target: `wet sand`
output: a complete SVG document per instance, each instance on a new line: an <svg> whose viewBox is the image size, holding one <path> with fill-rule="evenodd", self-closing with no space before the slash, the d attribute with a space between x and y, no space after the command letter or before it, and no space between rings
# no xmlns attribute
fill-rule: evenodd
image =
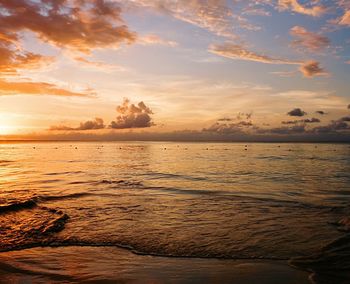
<svg viewBox="0 0 350 284"><path fill-rule="evenodd" d="M288 266L286 261L248 260L230 260L187 258L178 258L158 257L143 255L137 255L127 250L108 247L59 247L57 248L35 248L18 251L0 253L0 283L104 283L249 283L272 284L276 283L293 284L310 283L307 273Z"/></svg>

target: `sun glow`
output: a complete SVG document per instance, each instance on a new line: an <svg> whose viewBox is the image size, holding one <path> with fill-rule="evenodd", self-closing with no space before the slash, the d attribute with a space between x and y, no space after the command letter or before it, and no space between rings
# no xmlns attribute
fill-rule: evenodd
<svg viewBox="0 0 350 284"><path fill-rule="evenodd" d="M0 114L0 135L5 135L12 134L16 132L17 132L18 128L16 125L16 122L14 118L8 115L2 114Z"/></svg>
<svg viewBox="0 0 350 284"><path fill-rule="evenodd" d="M0 125L0 135L4 135L11 134L14 132L15 132L16 129L14 127L10 126L6 126Z"/></svg>

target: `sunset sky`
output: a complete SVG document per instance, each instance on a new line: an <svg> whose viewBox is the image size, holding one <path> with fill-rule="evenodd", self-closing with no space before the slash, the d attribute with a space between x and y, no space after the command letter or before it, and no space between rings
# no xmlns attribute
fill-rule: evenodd
<svg viewBox="0 0 350 284"><path fill-rule="evenodd" d="M213 137L233 139L243 137L321 137L325 139L339 136L350 141L350 0L325 1L321 0L263 0L259 1L225 0L152 0L0 0L0 134L2 138L40 138L129 137L130 133L159 137L165 133L170 137Z"/></svg>

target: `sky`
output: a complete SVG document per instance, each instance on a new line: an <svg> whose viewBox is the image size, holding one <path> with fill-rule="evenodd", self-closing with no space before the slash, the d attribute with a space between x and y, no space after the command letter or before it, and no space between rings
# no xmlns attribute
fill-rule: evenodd
<svg viewBox="0 0 350 284"><path fill-rule="evenodd" d="M98 139L197 140L262 141L275 140L350 141L350 0L254 0L163 0L0 0L0 139Z"/></svg>

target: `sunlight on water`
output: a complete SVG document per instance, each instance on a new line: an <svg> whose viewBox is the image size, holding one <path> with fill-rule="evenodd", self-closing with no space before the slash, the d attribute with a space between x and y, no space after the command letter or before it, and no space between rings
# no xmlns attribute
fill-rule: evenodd
<svg viewBox="0 0 350 284"><path fill-rule="evenodd" d="M0 145L0 227L1 233L0 250L4 251L39 246L64 246L68 245L101 246L116 246L130 249L135 252L149 255L236 259L266 259L287 260L291 258L316 255L331 242L344 236L344 232L337 230L337 222L349 213L350 183L350 149L348 145L317 144L280 144L166 143L65 143L20 143Z"/></svg>

